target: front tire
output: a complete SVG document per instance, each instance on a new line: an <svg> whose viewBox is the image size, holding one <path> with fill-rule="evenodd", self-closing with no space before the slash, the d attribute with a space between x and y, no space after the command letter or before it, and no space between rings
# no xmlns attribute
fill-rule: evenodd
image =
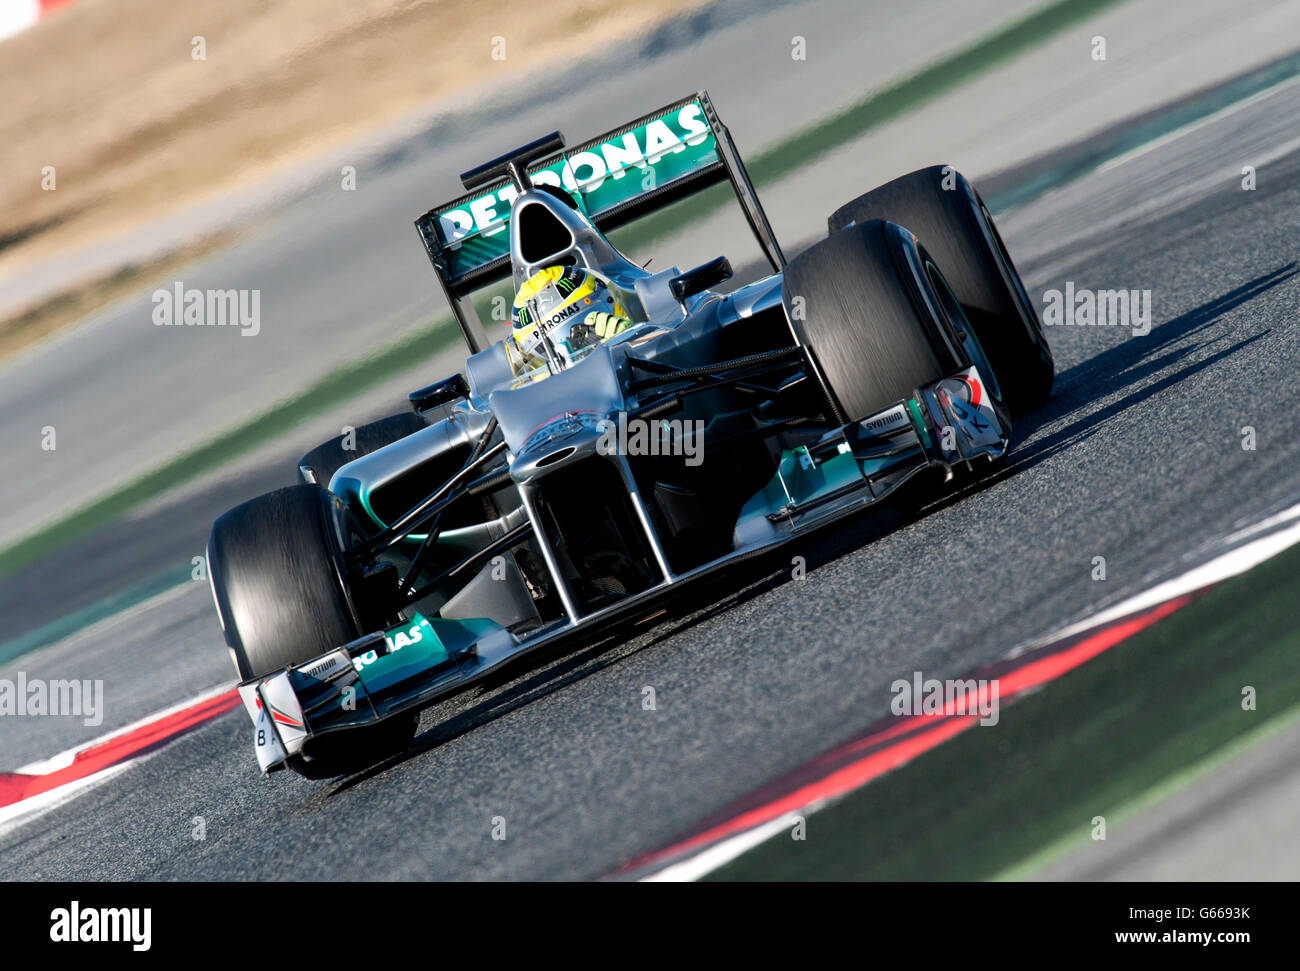
<svg viewBox="0 0 1300 971"><path fill-rule="evenodd" d="M361 632L347 587L343 550L359 536L355 521L342 501L318 485L297 485L260 496L231 509L215 522L207 548L209 577L221 625L241 681L251 681L314 658L357 638ZM340 775L378 760L409 745L417 728L416 716L398 716L372 726L310 740L304 754L290 759L289 766L311 779Z"/></svg>
<svg viewBox="0 0 1300 971"><path fill-rule="evenodd" d="M809 348L843 421L857 421L879 412L912 395L916 388L936 380L967 364L950 327L928 310L938 304L930 290L928 302L921 289L930 285L922 272L918 278L907 264L924 267L924 259L910 233L884 220L871 220L850 226L800 253L785 267L782 298L797 342Z"/></svg>
<svg viewBox="0 0 1300 971"><path fill-rule="evenodd" d="M1037 314L985 204L969 181L949 166L932 166L893 180L839 208L828 220L832 236L868 219L885 219L900 224L913 233L939 266L977 336L1012 413L1022 414L1042 404L1049 397L1054 378L1054 361Z"/></svg>
<svg viewBox="0 0 1300 971"><path fill-rule="evenodd" d="M209 575L222 627L241 679L247 681L311 659L357 637L360 632L344 586L343 547L352 530L352 517L341 501L317 485L297 485L259 496L224 513L214 524L208 546Z"/></svg>

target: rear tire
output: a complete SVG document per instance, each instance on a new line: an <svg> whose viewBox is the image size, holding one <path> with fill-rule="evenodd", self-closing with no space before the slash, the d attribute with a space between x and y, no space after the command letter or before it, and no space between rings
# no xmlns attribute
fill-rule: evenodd
<svg viewBox="0 0 1300 971"><path fill-rule="evenodd" d="M299 460L299 473L305 481L317 484L327 489L335 473L345 464L404 438L426 427L426 423L420 415L408 412L398 414L355 428L351 435L340 435L312 449Z"/></svg>
<svg viewBox="0 0 1300 971"><path fill-rule="evenodd" d="M916 245L910 233L880 219L855 224L800 253L785 268L782 294L790 324L799 343L809 348L844 421L859 421L911 396L917 387L934 381L964 365L953 334L924 307L901 248Z"/></svg>
<svg viewBox="0 0 1300 971"><path fill-rule="evenodd" d="M977 336L1012 413L1025 413L1048 399L1054 378L1054 361L1037 314L984 203L970 182L949 166L932 166L894 180L841 207L828 220L832 235L845 231L850 224L885 218L913 232L941 270Z"/></svg>

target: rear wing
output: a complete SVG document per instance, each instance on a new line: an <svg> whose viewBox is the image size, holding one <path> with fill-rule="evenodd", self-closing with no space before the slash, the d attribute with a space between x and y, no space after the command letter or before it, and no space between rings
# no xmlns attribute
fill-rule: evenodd
<svg viewBox="0 0 1300 971"><path fill-rule="evenodd" d="M568 192L596 227L605 233L721 181L730 181L752 230L774 270L780 270L785 261L729 133L716 114L707 92L701 91L572 148L561 148L539 158L529 148L564 146L559 133L512 152L460 177L470 192L419 217L414 223L463 332L470 354L482 350L489 344L469 295L511 274L508 225L510 205L519 190L514 180L504 175L485 182L482 172L509 169L512 157L518 159L532 184L555 186Z"/></svg>

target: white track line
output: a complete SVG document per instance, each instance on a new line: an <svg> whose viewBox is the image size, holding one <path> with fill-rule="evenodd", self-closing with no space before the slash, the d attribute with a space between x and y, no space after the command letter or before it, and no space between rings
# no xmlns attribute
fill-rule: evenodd
<svg viewBox="0 0 1300 971"><path fill-rule="evenodd" d="M106 767L90 775L72 780L47 791L41 792L0 808L0 839L21 826L82 795L118 774L157 754L157 748L131 756L124 761ZM148 725L176 713L232 691L233 683L227 683L207 690L187 700L151 714L132 723L45 759L31 763L11 772L36 777L56 772L73 764L78 754Z"/></svg>
<svg viewBox="0 0 1300 971"><path fill-rule="evenodd" d="M20 774L40 776L65 768L73 763L77 754L100 745L180 711L231 691L235 686L235 682L229 682L206 690L186 700L150 714L136 721L45 759L39 760L14 770L4 770Z"/></svg>
<svg viewBox="0 0 1300 971"><path fill-rule="evenodd" d="M1012 657L1160 604L1240 574L1300 542L1300 503L1234 533L1224 539L1224 544L1278 526L1274 531L1216 556L1204 563L1102 611L1044 637L1017 647L1006 656ZM694 854L641 878L641 882L666 882L695 881L737 858L773 836L792 827L798 817L811 815L832 800L820 800L809 806L733 835Z"/></svg>
<svg viewBox="0 0 1300 971"><path fill-rule="evenodd" d="M70 801L155 753L149 753L120 764L110 766L94 774L0 808L0 838L23 825Z"/></svg>
<svg viewBox="0 0 1300 971"><path fill-rule="evenodd" d="M790 830L801 816L806 816L811 809L795 813L790 813L727 838L693 856L673 864L643 878L640 882L685 882L697 880L781 832Z"/></svg>
<svg viewBox="0 0 1300 971"><path fill-rule="evenodd" d="M1300 542L1300 522L1291 522L1300 518L1300 503L1256 525L1231 534L1224 542L1268 528L1270 522L1291 524L1229 550L1188 571L1052 634L1047 640L1058 640L1206 587L1244 572Z"/></svg>
<svg viewBox="0 0 1300 971"><path fill-rule="evenodd" d="M1244 99L1230 103L1210 114L1181 126L1110 159L1098 167L1097 172L1106 172L1220 120L1300 83L1300 77L1287 78Z"/></svg>

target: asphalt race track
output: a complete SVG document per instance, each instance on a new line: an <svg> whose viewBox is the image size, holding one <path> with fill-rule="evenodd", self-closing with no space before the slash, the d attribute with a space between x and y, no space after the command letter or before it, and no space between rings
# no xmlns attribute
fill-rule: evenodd
<svg viewBox="0 0 1300 971"><path fill-rule="evenodd" d="M1197 556L1209 541L1295 501L1300 493L1300 415L1291 389L1300 367L1300 87L1284 87L1034 199L998 221L1031 295L1062 287L1150 290L1153 328L1143 337L1122 326L1049 329L1059 375L1051 404L1016 423L1017 441L1005 471L916 511L891 510L857 519L790 552L807 558L806 578L791 580L789 556L770 558L702 593L686 616L557 656L425 713L416 746L404 756L347 780L319 784L287 773L258 777L247 718L236 711L186 736L98 787L0 836L0 877L8 879L564 879L597 877L888 713L890 682L901 676L952 677L1001 657L1011 646L1133 592ZM105 678L117 725L233 679L205 585L196 582L6 666L39 677ZM5 726L5 769L52 754L84 737L83 728L42 721ZM221 491L231 501L276 484L262 467ZM1090 578L1094 556L1106 557L1108 580ZM1243 191L1240 171L1255 164L1257 188ZM642 710L643 687L654 687L658 710ZM1242 449L1242 426L1255 428L1257 448ZM195 817L204 819L205 839L192 838ZM492 838L497 817L505 820L506 839Z"/></svg>

